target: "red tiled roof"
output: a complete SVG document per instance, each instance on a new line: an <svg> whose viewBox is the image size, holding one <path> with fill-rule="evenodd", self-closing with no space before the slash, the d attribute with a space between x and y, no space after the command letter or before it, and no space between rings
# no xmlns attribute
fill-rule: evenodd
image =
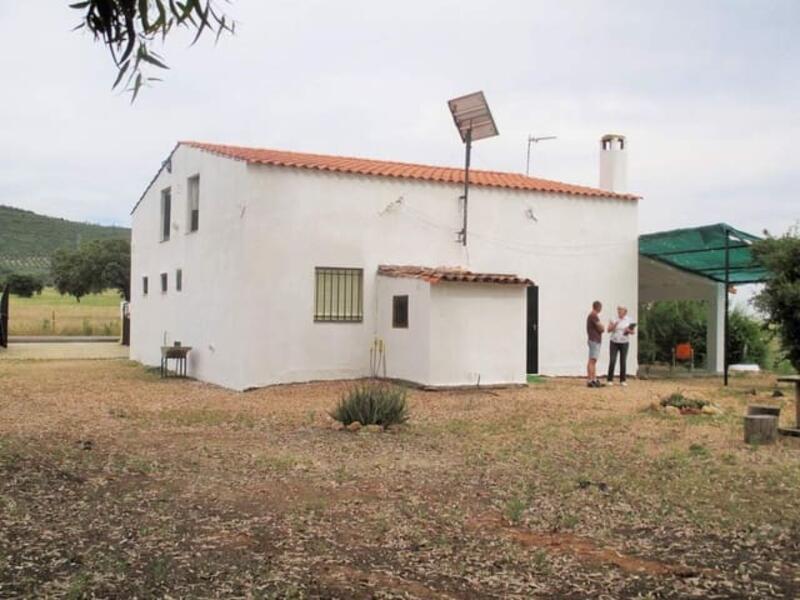
<svg viewBox="0 0 800 600"><path fill-rule="evenodd" d="M185 141L178 143L227 157L252 163L288 167L304 168L325 171L365 175L402 178L447 183L464 183L464 172L462 168L441 167L406 163L292 152ZM478 170L470 170L470 183L474 185L512 189L630 200L638 200L638 196L610 192L593 188L526 176L521 174Z"/></svg>
<svg viewBox="0 0 800 600"><path fill-rule="evenodd" d="M434 268L405 265L379 265L377 274L390 277L411 278L421 279L435 285L441 281L450 282L488 283L524 285L534 285L531 280L510 274L484 273L476 273L457 267L438 267Z"/></svg>

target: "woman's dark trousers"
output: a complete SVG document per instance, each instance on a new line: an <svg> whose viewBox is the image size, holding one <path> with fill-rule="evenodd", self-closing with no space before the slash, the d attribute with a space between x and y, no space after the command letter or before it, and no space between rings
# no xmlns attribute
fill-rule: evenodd
<svg viewBox="0 0 800 600"><path fill-rule="evenodd" d="M629 347L629 343L616 343L612 341L610 343L610 353L608 374L607 379L609 382L613 381L613 377L616 364L617 354L620 354L620 382L626 382L626 360Z"/></svg>

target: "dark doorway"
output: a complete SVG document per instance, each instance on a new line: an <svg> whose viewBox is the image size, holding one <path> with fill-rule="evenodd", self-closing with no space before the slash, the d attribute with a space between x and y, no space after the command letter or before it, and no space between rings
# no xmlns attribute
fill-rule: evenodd
<svg viewBox="0 0 800 600"><path fill-rule="evenodd" d="M122 307L122 335L121 344L124 346L130 346L130 311L129 302L125 301ZM180 273L180 270L177 271Z"/></svg>
<svg viewBox="0 0 800 600"><path fill-rule="evenodd" d="M10 291L8 283L0 296L0 347L7 347L8 343L8 331L9 309L9 293Z"/></svg>
<svg viewBox="0 0 800 600"><path fill-rule="evenodd" d="M527 316L526 339L527 349L526 356L527 374L535 374L539 372L538 349L538 312L539 298L538 287L533 285L527 288Z"/></svg>
<svg viewBox="0 0 800 600"><path fill-rule="evenodd" d="M121 345L126 346L130 346L130 318L127 316L123 316L122 323L122 336Z"/></svg>

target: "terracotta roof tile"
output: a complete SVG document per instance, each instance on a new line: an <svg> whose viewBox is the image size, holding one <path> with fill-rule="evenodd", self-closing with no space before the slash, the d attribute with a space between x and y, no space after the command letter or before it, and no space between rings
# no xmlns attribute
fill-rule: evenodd
<svg viewBox="0 0 800 600"><path fill-rule="evenodd" d="M463 169L394 162L283 151L185 141L178 143L230 158L258 164L312 169L354 174L403 178L427 181L453 183L463 183ZM526 176L522 174L475 170L470 170L470 181L472 185L511 189L629 200L639 200L636 195L615 193L593 188Z"/></svg>
<svg viewBox="0 0 800 600"><path fill-rule="evenodd" d="M421 279L430 283L435 284L442 281L449 282L486 283L522 285L533 285L532 281L526 278L522 278L512 274L484 273L476 273L457 267L438 267L434 268L408 265L379 265L377 274L390 277Z"/></svg>

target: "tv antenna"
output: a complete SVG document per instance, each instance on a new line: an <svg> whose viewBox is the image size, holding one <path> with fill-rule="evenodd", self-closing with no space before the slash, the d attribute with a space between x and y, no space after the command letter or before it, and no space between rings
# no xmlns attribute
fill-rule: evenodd
<svg viewBox="0 0 800 600"><path fill-rule="evenodd" d="M526 171L526 176L530 176L531 158L531 148L532 144L536 144L543 141L552 140L557 139L557 136L546 136L536 137L529 134L527 142L527 148Z"/></svg>

